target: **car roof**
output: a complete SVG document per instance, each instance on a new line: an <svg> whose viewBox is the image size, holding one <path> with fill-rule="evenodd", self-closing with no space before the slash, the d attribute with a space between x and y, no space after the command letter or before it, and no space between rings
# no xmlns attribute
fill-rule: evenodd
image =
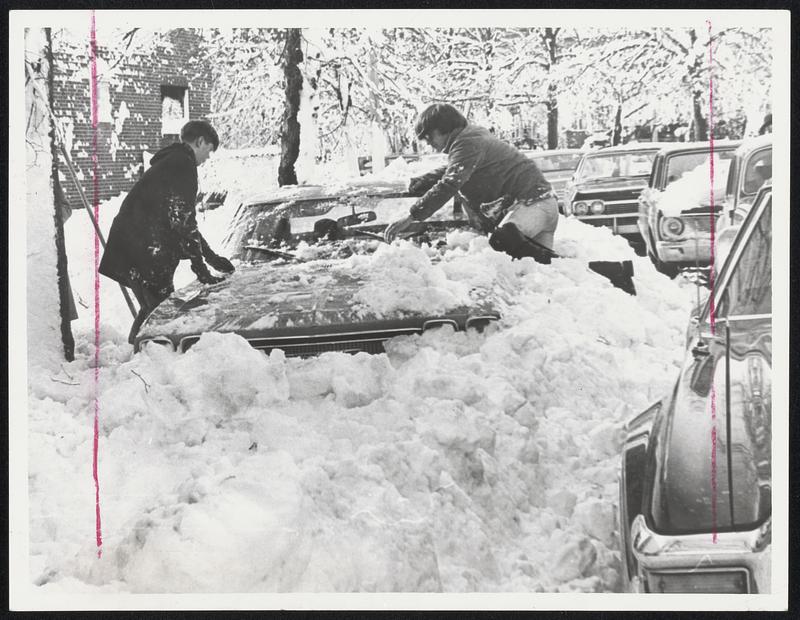
<svg viewBox="0 0 800 620"><path fill-rule="evenodd" d="M712 144L708 141L695 141L691 142L678 142L666 143L660 150L661 153L668 154L680 151L689 151L699 149L709 149ZM727 150L735 148L739 146L741 141L737 140L732 140L724 139L722 140L714 140L713 144L714 148L718 148Z"/></svg>
<svg viewBox="0 0 800 620"><path fill-rule="evenodd" d="M658 150L670 144L666 142L637 142L635 143L630 143L611 146L589 151L585 151L585 155L589 156L598 154L602 154L626 152L636 152L650 150Z"/></svg>
<svg viewBox="0 0 800 620"><path fill-rule="evenodd" d="M332 199L350 196L362 196L366 195L385 196L402 194L407 196L407 187L405 181L399 180L352 179L340 184L320 185L291 185L249 195L242 203L249 205L254 204L278 204L294 200L319 200Z"/></svg>
<svg viewBox="0 0 800 620"><path fill-rule="evenodd" d="M747 138L741 142L736 152L737 156L744 155L748 152L772 145L772 134L765 134L763 135Z"/></svg>
<svg viewBox="0 0 800 620"><path fill-rule="evenodd" d="M543 157L555 155L579 155L583 152L579 149L554 149L546 150L520 149L521 152L527 156L532 158L539 157Z"/></svg>

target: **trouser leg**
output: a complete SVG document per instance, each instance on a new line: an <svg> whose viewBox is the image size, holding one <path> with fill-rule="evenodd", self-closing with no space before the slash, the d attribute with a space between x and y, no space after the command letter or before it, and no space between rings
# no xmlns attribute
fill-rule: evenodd
<svg viewBox="0 0 800 620"><path fill-rule="evenodd" d="M505 217L501 221L498 227L508 224L514 224L521 234L533 241L550 249L553 247L554 235L558 222L558 209L557 200L551 196L532 202L520 201L512 205Z"/></svg>
<svg viewBox="0 0 800 620"><path fill-rule="evenodd" d="M131 288L140 306L139 312L135 318L130 331L128 339L129 343L133 344L136 336L142 324L152 311L156 307L165 299L169 296L170 292L163 293L142 284L141 282L136 281L132 284Z"/></svg>

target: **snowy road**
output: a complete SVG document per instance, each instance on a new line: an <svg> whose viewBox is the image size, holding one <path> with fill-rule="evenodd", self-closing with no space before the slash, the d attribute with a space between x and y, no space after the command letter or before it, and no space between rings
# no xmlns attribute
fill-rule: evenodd
<svg viewBox="0 0 800 620"><path fill-rule="evenodd" d="M555 249L565 257L546 267L528 259L514 261L489 249L486 239L466 232L453 235L441 262L434 264L418 255L424 251L404 241L371 256L401 269L405 265L430 282L448 281L493 287L501 298L503 320L484 335L444 330L392 340L382 355L328 353L309 360L285 359L279 351L266 358L235 335L207 334L184 356L158 349L135 355L120 334L130 320L114 308L119 293L103 283L106 312L101 341L99 383L94 383L94 337L84 310L78 323L78 359L57 369L33 366L29 372L31 579L46 592L327 592L420 591L471 592L612 591L619 589L619 543L615 525L619 440L624 422L666 392L675 378L694 288L661 275L608 231L561 219ZM587 259L623 257L635 260L637 297L629 296L586 268ZM103 558L96 559L91 430L96 397L100 414L100 497L103 533ZM73 278L78 295L91 279L72 262ZM74 229L66 235L76 245Z"/></svg>

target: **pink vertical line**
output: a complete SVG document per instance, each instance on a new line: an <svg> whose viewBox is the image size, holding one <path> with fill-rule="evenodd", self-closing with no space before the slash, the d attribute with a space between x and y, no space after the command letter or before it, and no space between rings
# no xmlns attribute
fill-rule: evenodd
<svg viewBox="0 0 800 620"><path fill-rule="evenodd" d="M710 153L710 267L709 275L710 295L710 327L712 338L715 334L715 308L714 303L715 281L715 222L714 185L714 147L713 128L714 124L713 109L713 55L711 39L712 35L712 26L710 20L707 20L709 43L708 49L709 57L709 119L708 126ZM710 403L712 424L711 433L711 504L712 542L716 543L718 539L717 526L717 502L718 498L717 475L717 435L716 392L715 385L712 377L710 396Z"/></svg>
<svg viewBox="0 0 800 620"><path fill-rule="evenodd" d="M95 526L97 553L99 559L102 552L102 543L99 478L98 472L99 432L99 383L100 361L100 282L99 273L100 245L98 233L95 231L94 240L94 343L95 347L94 370L95 391L94 402L93 454L92 468L95 487ZM91 97L92 130L93 204L95 218L99 223L99 189L98 166L98 137L97 133L98 123L97 52L95 12L91 11L90 39Z"/></svg>

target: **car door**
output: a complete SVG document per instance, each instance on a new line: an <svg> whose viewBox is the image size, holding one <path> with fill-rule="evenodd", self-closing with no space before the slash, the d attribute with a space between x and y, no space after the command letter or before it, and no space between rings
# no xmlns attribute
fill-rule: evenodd
<svg viewBox="0 0 800 620"><path fill-rule="evenodd" d="M663 451L656 459L651 511L655 531L672 534L731 531L754 527L770 515L771 362L771 195L767 193L749 215L707 302L689 346L661 443Z"/></svg>

